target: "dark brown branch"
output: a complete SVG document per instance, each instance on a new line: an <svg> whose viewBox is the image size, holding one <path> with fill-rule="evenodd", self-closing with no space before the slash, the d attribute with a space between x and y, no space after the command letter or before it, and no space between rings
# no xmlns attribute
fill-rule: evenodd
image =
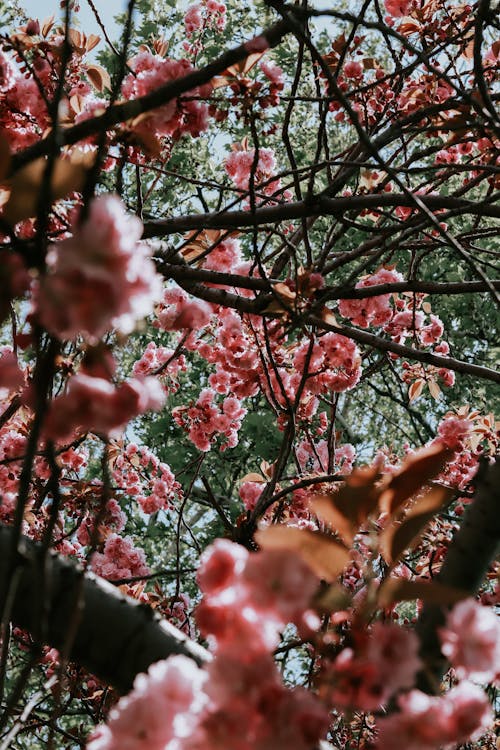
<svg viewBox="0 0 500 750"><path fill-rule="evenodd" d="M356 288L348 288L340 286L327 288L321 291L321 301L343 299L361 299L386 294L412 292L441 295L447 295L477 293L490 291L488 286L484 281L442 282L416 281L403 281L393 283L379 284L368 287ZM500 280L490 281L495 289L500 290Z"/></svg>
<svg viewBox="0 0 500 750"><path fill-rule="evenodd" d="M441 584L464 590L473 596L482 583L490 565L498 553L500 544L500 513L498 512L500 500L500 457L492 464L484 463L475 478L476 490L474 498L467 510L462 523L451 542L437 579ZM440 650L438 628L443 625L445 618L443 607L425 606L416 628L421 642L421 654L427 669L420 674L420 688L430 692L435 690L447 668L447 663Z"/></svg>
<svg viewBox="0 0 500 750"><path fill-rule="evenodd" d="M438 355L393 342L351 326L345 326L340 324L332 325L313 315L309 315L305 318L307 323L323 329L335 332L378 350L391 352L408 359L417 361L437 367L449 369L462 374L468 374L495 382L500 382L500 372L484 366L477 365L452 358Z"/></svg>
<svg viewBox="0 0 500 750"><path fill-rule="evenodd" d="M200 664L209 658L208 653L169 623L161 619L149 608L126 596L108 582L89 573L66 559L51 554L45 561L45 578L47 582L46 625L46 637L49 645L60 649L66 644L68 623L75 604L75 593L79 588L83 579L83 592L80 618L69 657L88 670L120 691L128 692L137 673L146 671L151 664L174 654L184 654ZM15 568L19 573L19 582L15 592L11 618L14 624L31 632L37 631L39 613L33 603L37 601L37 592L41 577L42 551L41 546L22 536L19 546ZM0 525L0 582L5 588L7 574L10 568L9 559L12 540L12 530Z"/></svg>
<svg viewBox="0 0 500 750"><path fill-rule="evenodd" d="M203 213L147 222L144 226L144 238L160 237L192 230L205 229L226 229L267 225L308 217L315 217L324 215L341 216L351 210L374 210L378 208L403 206L415 208L415 203L411 196L403 194L383 193L331 198L319 196L311 200L258 208L255 212L241 211ZM500 206L489 202L473 201L447 196L430 195L417 197L430 210L455 210L476 215L500 218Z"/></svg>

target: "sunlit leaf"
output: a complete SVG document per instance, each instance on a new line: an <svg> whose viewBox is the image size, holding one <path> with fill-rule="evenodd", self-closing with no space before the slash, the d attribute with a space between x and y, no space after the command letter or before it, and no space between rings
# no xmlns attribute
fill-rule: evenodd
<svg viewBox="0 0 500 750"><path fill-rule="evenodd" d="M417 451L406 458L400 470L393 475L380 499L381 510L393 514L406 500L410 498L430 480L440 473L453 454L450 450L440 443L435 443Z"/></svg>
<svg viewBox="0 0 500 750"><path fill-rule="evenodd" d="M380 536L380 551L384 558L389 564L394 565L406 549L416 545L427 525L441 508L453 497L455 491L443 486L436 486L414 501L412 505L401 520L392 521L383 531Z"/></svg>
<svg viewBox="0 0 500 750"><path fill-rule="evenodd" d="M22 220L36 216L47 163L46 158L40 158L17 171L6 184L10 191L10 197L3 211L3 218L13 225ZM58 157L55 161L51 177L50 192L50 197L52 201L63 198L75 191L80 191L83 187L90 161L94 158L92 154L88 155L87 163L81 159L81 153L76 159Z"/></svg>
<svg viewBox="0 0 500 750"><path fill-rule="evenodd" d="M380 464L376 463L370 466L354 469L344 484L336 491L330 493L315 496L309 504L312 511L342 537L347 544L351 544L360 527L377 506L381 489L375 484L380 477Z"/></svg>
<svg viewBox="0 0 500 750"><path fill-rule="evenodd" d="M328 535L310 530L283 525L273 525L258 530L255 535L256 542L264 549L285 550L295 551L310 567L319 577L329 581L335 580L350 560L350 555L348 549Z"/></svg>

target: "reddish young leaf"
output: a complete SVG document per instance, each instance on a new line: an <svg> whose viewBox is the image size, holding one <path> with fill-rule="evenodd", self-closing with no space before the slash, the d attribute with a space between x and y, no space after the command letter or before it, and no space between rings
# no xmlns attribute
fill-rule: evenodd
<svg viewBox="0 0 500 750"><path fill-rule="evenodd" d="M380 509L392 515L404 502L418 491L431 479L441 472L446 463L454 453L438 442L422 449L407 457L399 471L393 475L380 499Z"/></svg>
<svg viewBox="0 0 500 750"><path fill-rule="evenodd" d="M263 549L285 549L296 552L320 578L330 581L334 580L343 570L350 558L349 552L345 546L335 540L330 536L319 532L283 525L273 525L258 530L255 535L255 539Z"/></svg>
<svg viewBox="0 0 500 750"><path fill-rule="evenodd" d="M388 578L381 586L378 592L378 606L382 608L388 607L399 601L408 601L419 599L429 604L446 605L453 604L465 598L470 595L468 592L460 589L442 584L436 581L420 580L411 581L401 578Z"/></svg>
<svg viewBox="0 0 500 750"><path fill-rule="evenodd" d="M40 158L17 171L6 184L10 191L10 195L3 212L3 218L12 225L36 215L39 200L47 162L46 158ZM94 157L88 153L86 160L81 158L80 152L75 159L60 157L56 159L51 177L50 198L54 201L65 197L71 193L82 189L90 159Z"/></svg>
<svg viewBox="0 0 500 750"><path fill-rule="evenodd" d="M454 495L454 491L446 487L438 486L433 488L416 500L401 520L392 521L383 531L380 537L380 551L384 558L390 565L394 565L406 549L416 544L428 523L435 515Z"/></svg>
<svg viewBox="0 0 500 750"><path fill-rule="evenodd" d="M310 503L311 510L323 521L331 526L344 540L347 544L351 544L360 527L377 506L381 489L375 485L380 476L380 464L376 463L372 465L355 469L338 491L314 497Z"/></svg>

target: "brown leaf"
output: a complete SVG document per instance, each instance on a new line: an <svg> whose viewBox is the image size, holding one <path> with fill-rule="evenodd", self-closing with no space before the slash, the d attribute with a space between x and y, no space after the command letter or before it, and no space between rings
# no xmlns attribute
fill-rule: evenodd
<svg viewBox="0 0 500 750"><path fill-rule="evenodd" d="M439 443L435 443L419 450L406 458L400 470L392 476L386 489L382 494L379 503L381 510L387 512L392 515L404 502L418 491L431 479L440 473L453 454L450 450Z"/></svg>
<svg viewBox="0 0 500 750"><path fill-rule="evenodd" d="M425 380L419 378L413 382L410 386L408 392L409 401L410 403L417 399L421 394L425 385Z"/></svg>
<svg viewBox="0 0 500 750"><path fill-rule="evenodd" d="M321 312L321 319L329 325L337 326L338 322L333 312L329 308L325 306Z"/></svg>
<svg viewBox="0 0 500 750"><path fill-rule="evenodd" d="M52 15L44 20L42 23L41 30L41 34L44 38L47 37L50 31L54 25L55 19L54 15Z"/></svg>
<svg viewBox="0 0 500 750"><path fill-rule="evenodd" d="M227 68L222 74L224 76L237 77L246 75L257 63L265 53L263 52L255 52L250 54L243 60Z"/></svg>
<svg viewBox="0 0 500 750"><path fill-rule="evenodd" d="M258 530L255 535L255 539L262 548L278 550L283 549L294 551L301 557L320 578L330 581L336 579L350 560L349 552L346 547L336 541L330 536L319 532L283 525L273 525Z"/></svg>
<svg viewBox="0 0 500 750"><path fill-rule="evenodd" d="M98 45L100 41L100 37L96 35L92 34L91 34L86 38L85 43L85 52L89 52Z"/></svg>
<svg viewBox="0 0 500 750"><path fill-rule="evenodd" d="M100 65L93 64L86 66L86 72L93 86L101 93L105 88L110 90L111 86L111 80L108 72Z"/></svg>
<svg viewBox="0 0 500 750"><path fill-rule="evenodd" d="M370 466L354 469L344 484L337 491L314 497L309 504L313 512L341 536L347 544L351 544L360 527L367 519L370 514L377 506L381 489L375 485L380 476L380 463L376 463Z"/></svg>
<svg viewBox="0 0 500 750"><path fill-rule="evenodd" d="M439 386L435 381L431 379L428 383L429 391L432 397L436 400L438 400L441 394L441 390Z"/></svg>
<svg viewBox="0 0 500 750"><path fill-rule="evenodd" d="M47 163L46 158L40 158L17 171L6 184L10 189L10 196L3 213L3 218L8 222L13 225L24 219L36 216L39 201ZM87 164L73 162L71 158L60 158L55 159L50 188L50 199L54 201L65 197L71 193L82 189L87 171Z"/></svg>
<svg viewBox="0 0 500 750"><path fill-rule="evenodd" d="M265 483L267 480L260 474L252 472L251 472L247 474L240 480L240 484L242 484L248 482L261 483Z"/></svg>
<svg viewBox="0 0 500 750"><path fill-rule="evenodd" d="M291 289L286 283L282 282L278 282L272 285L273 291L282 299L286 301L291 303L295 301L297 297L297 293Z"/></svg>
<svg viewBox="0 0 500 750"><path fill-rule="evenodd" d="M320 590L314 600L314 605L323 612L327 613L343 611L352 606L352 597L348 592L344 586L337 584L329 585L325 590Z"/></svg>
<svg viewBox="0 0 500 750"><path fill-rule="evenodd" d="M435 515L454 495L454 491L449 488L441 486L435 486L415 501L402 520L392 521L382 532L380 536L380 552L388 564L393 565L397 562L405 550L415 545L420 538L425 528Z"/></svg>
<svg viewBox="0 0 500 750"><path fill-rule="evenodd" d="M411 581L401 578L388 578L381 586L378 593L378 605L382 608L388 607L399 601L409 601L417 599L422 599L425 603L441 605L453 604L469 596L469 593L460 589L442 584L436 581L417 580Z"/></svg>

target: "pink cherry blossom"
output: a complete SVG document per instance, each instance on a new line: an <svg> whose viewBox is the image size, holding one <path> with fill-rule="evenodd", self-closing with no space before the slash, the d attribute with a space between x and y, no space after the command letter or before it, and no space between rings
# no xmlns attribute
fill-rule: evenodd
<svg viewBox="0 0 500 750"><path fill-rule="evenodd" d="M54 400L50 406L45 425L45 437L55 440L63 440L69 438L77 431L83 433L91 431L107 435L116 434L133 418L150 410L159 409L164 403L165 395L158 381L152 377L141 379L132 379L116 386L104 378L94 377L81 372L70 379L67 392Z"/></svg>
<svg viewBox="0 0 500 750"><path fill-rule="evenodd" d="M96 574L109 579L117 579L128 578L136 576L146 575L150 572L145 562L145 554L143 550L135 546L130 537L121 537L118 533L113 533L107 539L105 543L103 553L97 552L93 554L91 565L92 569Z"/></svg>
<svg viewBox="0 0 500 750"><path fill-rule="evenodd" d="M446 626L440 629L441 650L455 669L459 677L464 677L484 682L490 681L500 674L500 622L493 610L481 605L472 599L467 599L456 604L446 619Z"/></svg>
<svg viewBox="0 0 500 750"><path fill-rule="evenodd" d="M120 199L111 195L101 195L92 202L87 219L82 224L73 226L73 236L52 246L47 257L48 273L42 277L35 297L39 321L51 332L61 338L74 339L80 334L93 342L113 327L125 333L132 331L136 321L151 313L155 302L160 296L162 283L144 245L138 243L142 230L142 224L136 217L128 215Z"/></svg>
<svg viewBox="0 0 500 750"><path fill-rule="evenodd" d="M381 750L399 750L403 747L407 750L435 750L443 745L474 740L486 730L492 721L491 709L487 696L479 687L467 682L463 682L442 696L436 697L414 690L398 698L400 711L378 721L379 734L377 747Z"/></svg>

